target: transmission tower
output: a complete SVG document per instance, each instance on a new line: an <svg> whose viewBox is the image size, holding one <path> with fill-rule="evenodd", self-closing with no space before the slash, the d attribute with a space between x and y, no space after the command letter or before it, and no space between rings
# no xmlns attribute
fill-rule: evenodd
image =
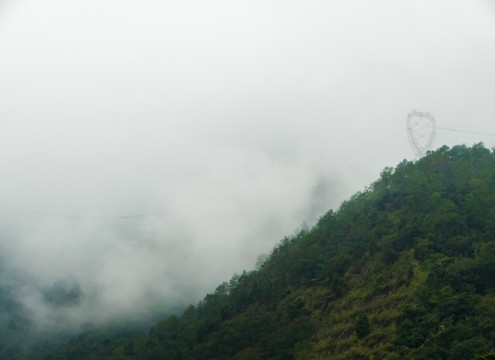
<svg viewBox="0 0 495 360"><path fill-rule="evenodd" d="M407 115L407 128L409 141L411 146L415 152L417 157L422 157L432 148L436 133L435 118L428 112L421 112L414 110Z"/></svg>

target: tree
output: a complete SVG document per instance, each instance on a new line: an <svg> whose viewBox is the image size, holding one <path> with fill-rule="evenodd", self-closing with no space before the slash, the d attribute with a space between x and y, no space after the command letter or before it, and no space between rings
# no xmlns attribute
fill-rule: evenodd
<svg viewBox="0 0 495 360"><path fill-rule="evenodd" d="M366 337L370 332L370 327L367 315L365 313L361 313L357 318L354 325L356 334L359 339Z"/></svg>

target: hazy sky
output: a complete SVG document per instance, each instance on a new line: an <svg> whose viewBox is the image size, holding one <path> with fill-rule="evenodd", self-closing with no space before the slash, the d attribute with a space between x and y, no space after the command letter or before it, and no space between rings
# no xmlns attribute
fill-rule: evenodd
<svg viewBox="0 0 495 360"><path fill-rule="evenodd" d="M441 0L260 1L44 0L0 0L0 250L15 276L1 281L24 281L18 292L26 305L38 310L39 318L53 319L54 311L43 296L56 284L79 287L84 295L79 305L66 308L65 319L128 312L135 308L146 309L155 302L167 304L195 301L233 274L252 267L258 254L267 253L283 236L294 232L304 221L311 226L318 217L376 179L384 167L415 157L407 140L406 115L413 109L432 112L439 127L495 134L495 7L491 1ZM435 146L484 141L487 147L495 147L495 137L438 129ZM143 217L117 218L130 215L148 215Z"/></svg>

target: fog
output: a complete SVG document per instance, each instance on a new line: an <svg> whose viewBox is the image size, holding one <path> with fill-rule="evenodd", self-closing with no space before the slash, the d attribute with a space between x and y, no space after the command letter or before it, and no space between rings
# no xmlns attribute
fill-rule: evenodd
<svg viewBox="0 0 495 360"><path fill-rule="evenodd" d="M268 253L281 238L316 222L317 218L378 178L382 168L416 157L407 140L406 115L413 109L432 112L439 128L434 146L484 142L486 147L495 147L495 101L495 8L490 1L252 1L124 1L0 0L0 233L1 281L31 313L39 325L71 326L122 318L143 318L156 311L169 311L198 300L235 272L252 269L258 255Z"/></svg>

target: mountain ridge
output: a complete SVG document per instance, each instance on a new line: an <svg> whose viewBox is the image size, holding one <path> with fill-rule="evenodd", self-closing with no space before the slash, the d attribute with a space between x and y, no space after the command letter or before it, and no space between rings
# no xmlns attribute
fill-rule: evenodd
<svg viewBox="0 0 495 360"><path fill-rule="evenodd" d="M443 147L416 161L403 161L394 168L385 168L377 181L342 204L337 211L330 210L310 229L306 228L278 243L268 257L260 258L255 269L238 274L220 285L195 306L191 305L180 315L173 315L155 324L145 336L122 338L110 335L110 341L95 349L90 343L101 340L97 334L88 334L47 352L25 354L25 359L111 359L116 360L147 359L338 359L370 360L423 359L494 359L495 344L495 154L480 143L470 147L465 146Z"/></svg>

